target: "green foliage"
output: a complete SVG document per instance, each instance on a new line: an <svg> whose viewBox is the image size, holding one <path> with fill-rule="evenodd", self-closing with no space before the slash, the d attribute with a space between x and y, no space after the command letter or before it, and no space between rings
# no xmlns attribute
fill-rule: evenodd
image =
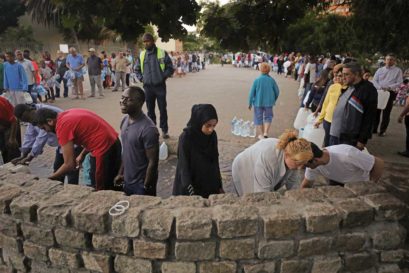
<svg viewBox="0 0 409 273"><path fill-rule="evenodd" d="M152 24L157 26L159 35L165 42L170 38L178 38L188 34L182 24L194 25L196 21L197 15L200 9L195 0L143 0L139 1L119 0L45 0L24 0L34 20L45 24L57 26L65 36L70 36L75 39L101 41L105 39L117 39L119 35L122 41L127 42L135 43L142 33L143 34L147 25Z"/></svg>
<svg viewBox="0 0 409 273"><path fill-rule="evenodd" d="M19 27L9 27L5 32L0 35L0 43L4 45L11 44L25 45L29 45L34 49L39 49L43 46L40 42L35 39L31 26L23 27L25 26L21 26Z"/></svg>
<svg viewBox="0 0 409 273"><path fill-rule="evenodd" d="M204 37L203 35L201 36L193 34L188 34L187 36L182 39L183 45L183 49L186 51L200 51L204 50L209 51L219 51L220 49L213 39Z"/></svg>
<svg viewBox="0 0 409 273"><path fill-rule="evenodd" d="M16 27L18 24L18 17L19 17L25 13L25 9L24 5L21 1L17 0L1 0L0 3L0 9L1 13L0 20L0 34L4 33L9 27Z"/></svg>
<svg viewBox="0 0 409 273"><path fill-rule="evenodd" d="M267 0L237 0L229 3L223 6L219 6L218 3L208 3L204 5L204 10L201 18L203 27L200 33L217 40L221 47L230 50L245 50L261 48L266 49L278 49L284 37L288 27L299 18L303 17L306 11L314 7L317 1L305 0L277 0L273 1Z"/></svg>
<svg viewBox="0 0 409 273"><path fill-rule="evenodd" d="M354 28L360 40L360 46L362 51L373 53L378 52L385 54L389 52L393 52L398 55L405 58L409 58L409 30L408 25L409 1L405 0L360 0L358 1L352 1L353 22Z"/></svg>

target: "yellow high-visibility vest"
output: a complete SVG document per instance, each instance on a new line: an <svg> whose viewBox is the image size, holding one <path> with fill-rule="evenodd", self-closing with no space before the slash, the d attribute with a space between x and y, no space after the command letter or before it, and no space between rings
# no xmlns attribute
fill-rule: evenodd
<svg viewBox="0 0 409 273"><path fill-rule="evenodd" d="M162 73L165 69L165 65L164 61L165 55L165 51L159 48L157 48L157 58L159 62L160 67L162 71ZM146 50L143 50L140 54L140 63L141 71L143 74L144 68L144 61L146 54Z"/></svg>

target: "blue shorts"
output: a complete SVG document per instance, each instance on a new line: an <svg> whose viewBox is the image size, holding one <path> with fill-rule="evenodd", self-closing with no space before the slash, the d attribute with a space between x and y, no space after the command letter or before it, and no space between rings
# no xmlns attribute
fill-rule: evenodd
<svg viewBox="0 0 409 273"><path fill-rule="evenodd" d="M272 106L268 107L254 107L254 124L257 125L261 125L264 123L271 123L272 121L273 115L273 111Z"/></svg>

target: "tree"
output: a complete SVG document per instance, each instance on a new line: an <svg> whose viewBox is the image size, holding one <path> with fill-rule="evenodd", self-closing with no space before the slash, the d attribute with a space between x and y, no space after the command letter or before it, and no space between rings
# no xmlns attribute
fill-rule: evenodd
<svg viewBox="0 0 409 273"><path fill-rule="evenodd" d="M357 1L351 1L351 7L353 24L356 32L361 41L360 45L363 52L374 53L378 51L384 53L393 52L405 58L409 58L409 29L407 25L408 20L407 17L409 13L409 1L405 0L361 0Z"/></svg>
<svg viewBox="0 0 409 273"><path fill-rule="evenodd" d="M14 27L18 25L18 18L24 14L25 13L25 9L24 5L21 1L17 0L1 0L0 3L0 9L1 13L0 20L0 34L1 34L6 31L8 27Z"/></svg>
<svg viewBox="0 0 409 273"><path fill-rule="evenodd" d="M195 0L142 0L138 1L118 0L90 0L86 1L80 0L25 0L33 19L44 24L50 24L58 26L65 34L72 33L73 38L99 40L104 38L101 34L113 31L120 35L122 41L134 45L140 35L144 33L145 27L150 24L157 26L159 35L165 42L170 38L178 38L188 34L183 24L191 25L195 24L200 7Z"/></svg>
<svg viewBox="0 0 409 273"><path fill-rule="evenodd" d="M222 48L233 50L245 50L261 48L266 49L279 49L288 27L298 19L303 17L307 10L311 10L317 3L317 1L311 0L274 0L276 1L264 0L255 1L253 0L238 0L219 7L218 3L209 3L204 6L204 11L201 18L203 27L200 34L215 38L219 43Z"/></svg>

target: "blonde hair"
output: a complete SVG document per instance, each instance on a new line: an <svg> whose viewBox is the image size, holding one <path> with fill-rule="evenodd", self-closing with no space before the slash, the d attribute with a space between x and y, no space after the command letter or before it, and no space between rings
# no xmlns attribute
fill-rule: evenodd
<svg viewBox="0 0 409 273"><path fill-rule="evenodd" d="M269 73L271 69L269 64L265 62L261 63L259 65L260 72L264 74L268 74Z"/></svg>
<svg viewBox="0 0 409 273"><path fill-rule="evenodd" d="M314 158L310 142L303 138L298 138L298 134L296 130L288 129L279 137L279 142L276 147L279 149L284 151L286 155L292 160L300 164L306 164L310 160Z"/></svg>

